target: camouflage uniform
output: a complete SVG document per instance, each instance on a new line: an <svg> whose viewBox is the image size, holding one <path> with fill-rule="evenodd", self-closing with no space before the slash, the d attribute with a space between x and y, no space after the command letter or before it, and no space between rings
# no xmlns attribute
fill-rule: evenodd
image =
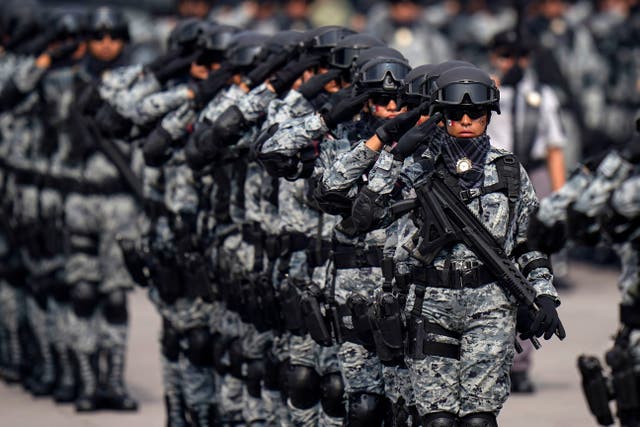
<svg viewBox="0 0 640 427"><path fill-rule="evenodd" d="M277 268L291 287L295 286L301 293L313 284L323 290L323 296L327 298L327 284L333 280L328 269L327 261L310 269L311 261L308 257L313 254L314 243L321 239L323 247L327 245L336 221L335 217L323 213L307 200L312 191L315 183L328 163L315 162L311 179L294 181L280 179L278 185L278 210L280 217L280 235L305 235L311 243L306 243L307 248L289 251L286 258L279 258ZM281 122L278 131L266 141L260 151L264 154L275 152L289 156L293 156L313 140L322 138L327 130L315 114L290 119L286 122ZM307 333L303 336L292 333L289 342L290 362L291 367L301 367L312 369L326 381L337 375L340 371L337 358L337 346L323 347L314 342ZM313 406L294 404L291 394L295 393L304 394L293 386L287 403L294 425L342 425L342 417L335 413L329 415L321 405L314 402ZM308 107L297 91L290 91L289 105L298 106L291 110L294 115L303 114ZM331 158L336 149L325 142L320 144L321 156ZM283 287L282 279L275 285Z"/></svg>
<svg viewBox="0 0 640 427"><path fill-rule="evenodd" d="M462 417L468 414L481 412L498 413L509 393L509 370L514 353L513 344L515 333L515 306L494 281L477 288L464 288L460 290L424 286L425 292L421 307L415 307L417 285L411 285L405 310L407 316L416 315L450 332L446 335L427 334L432 341L460 346L460 360L442 356L428 355L423 359L404 358L410 370L416 402L421 415L437 412L449 412ZM471 200L468 206L498 240L508 255L518 245L525 242L530 213L538 206L535 194L526 173L521 167L519 195L512 215L507 215L509 209L506 197L503 193L489 193ZM396 274L402 275L421 265L408 255L415 247L416 226L412 220L401 220L399 224L398 243L395 255ZM463 244L457 244L448 250L442 250L431 264L438 270L444 268L446 262L454 265L464 260L478 262L476 255ZM527 276L537 295L547 295L557 298L549 270L545 267L532 269ZM413 185L430 172L422 162L407 162L402 169L400 180L404 185L406 195L411 195ZM491 147L486 158L482 185L486 186L497 182L498 174L495 161L509 153ZM436 161L441 157L440 148L447 138L441 131L441 138L436 138L422 156ZM380 173L375 190L383 194L388 193L395 183L394 174L388 174L389 180ZM534 259L544 259L542 252L524 252L516 259L521 268Z"/></svg>

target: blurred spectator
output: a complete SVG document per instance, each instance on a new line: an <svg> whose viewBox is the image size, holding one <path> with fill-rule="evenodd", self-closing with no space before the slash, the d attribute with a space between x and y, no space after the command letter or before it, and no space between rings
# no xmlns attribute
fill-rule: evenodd
<svg viewBox="0 0 640 427"><path fill-rule="evenodd" d="M570 18L570 2L565 0L537 0L533 2L534 17L529 20L527 27L532 36L541 43L535 55L535 67L541 82L551 85L555 89L561 103L561 120L570 140L577 141L566 148L567 163L571 168L580 159L583 145L588 147L591 143L588 139L591 130L597 127L599 118L602 113L602 102L607 72L602 56L598 52L588 29L582 22L573 22Z"/></svg>
<svg viewBox="0 0 640 427"><path fill-rule="evenodd" d="M206 18L210 11L212 6L212 0L178 0L177 5L177 11L179 16L184 18L189 17Z"/></svg>
<svg viewBox="0 0 640 427"><path fill-rule="evenodd" d="M429 23L425 15L426 11L422 5L416 0L393 0L388 3L379 4L372 8L368 16L367 31L385 41L389 46L402 52L412 66L416 66L424 64L433 64L456 58L456 53L440 31Z"/></svg>

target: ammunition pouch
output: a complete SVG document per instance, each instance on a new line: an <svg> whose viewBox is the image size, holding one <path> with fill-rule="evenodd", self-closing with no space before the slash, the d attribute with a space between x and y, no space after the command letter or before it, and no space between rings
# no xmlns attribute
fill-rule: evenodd
<svg viewBox="0 0 640 427"><path fill-rule="evenodd" d="M173 304L178 298L182 296L182 289L183 285L179 267L174 258L162 252L152 257L151 276L161 298L166 304Z"/></svg>
<svg viewBox="0 0 640 427"><path fill-rule="evenodd" d="M630 328L636 330L640 330L640 302L635 299L634 304L620 304L620 319L621 323Z"/></svg>
<svg viewBox="0 0 640 427"><path fill-rule="evenodd" d="M329 346L333 345L333 341L331 331L331 326L321 308L323 297L321 289L314 285L310 285L302 294L300 304L303 316L305 326L309 334L315 342L322 346Z"/></svg>
<svg viewBox="0 0 640 427"><path fill-rule="evenodd" d="M202 254L195 252L190 252L183 255L182 260L182 276L185 289L185 297L192 299L200 298L206 302L212 302L214 299L213 289L209 274L209 269L205 259Z"/></svg>
<svg viewBox="0 0 640 427"><path fill-rule="evenodd" d="M125 238L119 238L117 241L123 255L124 263L133 280L139 285L146 288L149 284L149 279L146 267L146 262L148 258L148 255L140 250L133 239Z"/></svg>
<svg viewBox="0 0 640 427"><path fill-rule="evenodd" d="M269 275L265 273L261 273L254 276L252 280L258 305L260 308L260 320L254 325L259 332L265 332L269 330L282 331L282 326L281 313L276 293Z"/></svg>
<svg viewBox="0 0 640 427"><path fill-rule="evenodd" d="M302 296L296 285L289 280L284 280L280 288L279 297L280 305L282 309L283 317L284 329L297 336L304 336L307 332L305 321L302 310L301 303Z"/></svg>
<svg viewBox="0 0 640 427"><path fill-rule="evenodd" d="M382 292L377 297L373 305L372 310L371 321L376 352L382 363L386 365L402 365L404 356L404 325L402 317L402 309L397 297L388 292Z"/></svg>
<svg viewBox="0 0 640 427"><path fill-rule="evenodd" d="M597 420L600 425L610 425L614 423L613 417L609 405L609 401L611 397L607 381L603 374L602 366L596 357L583 355L578 358L578 366L582 379L582 388L590 410Z"/></svg>
<svg viewBox="0 0 640 427"><path fill-rule="evenodd" d="M351 317L352 329L347 328L345 324L340 324L342 339L346 341L361 345L370 351L374 350L373 332L371 327L370 314L371 301L368 299L358 294L353 294L348 299L346 305L340 306L338 309L342 314L341 318L344 322L345 318Z"/></svg>

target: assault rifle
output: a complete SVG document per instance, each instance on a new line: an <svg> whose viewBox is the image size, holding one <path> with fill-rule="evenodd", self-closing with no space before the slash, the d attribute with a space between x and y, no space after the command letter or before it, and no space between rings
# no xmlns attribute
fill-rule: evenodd
<svg viewBox="0 0 640 427"><path fill-rule="evenodd" d="M416 188L417 198L402 201L391 206L391 213L398 217L417 208L421 209L424 222L420 231L423 241L416 250L409 250L411 256L428 265L443 248L455 243L464 243L473 251L492 273L503 290L514 298L519 306L526 306L533 316L540 310L535 301L535 291L513 261L508 258L499 244L478 219L445 183L442 172L434 172L427 179L426 183ZM564 339L564 329L561 323L555 333L560 339ZM540 344L536 337L529 338L536 349L540 348Z"/></svg>

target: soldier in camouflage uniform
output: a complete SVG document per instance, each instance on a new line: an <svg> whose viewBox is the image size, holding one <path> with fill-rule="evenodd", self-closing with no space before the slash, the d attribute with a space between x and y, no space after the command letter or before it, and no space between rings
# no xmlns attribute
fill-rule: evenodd
<svg viewBox="0 0 640 427"><path fill-rule="evenodd" d="M418 243L420 220L413 216L400 230L395 258L396 275L402 275L412 283L408 298L406 312L408 323L419 318L426 324L424 341L417 343L417 350L409 348L405 358L411 372L416 401L424 426L497 426L496 417L509 392L509 370L514 351L516 307L492 277L470 249L460 243L440 251L429 266L412 257ZM489 212L478 217L521 269L535 290L536 302L540 308L533 323L523 324L521 332L550 338L559 324L556 311L557 298L549 268L542 253L530 250L526 245L526 232L531 212L537 205L534 192L524 170L518 164L516 181L505 182L505 172L500 159L510 154L491 147L485 132L490 109L499 110L497 90L487 74L473 67L460 67L445 72L435 81L438 89L432 96L437 107L444 109L446 132L429 123L408 132L406 137L428 140L427 147L419 160L404 167L399 178L407 192L419 186L422 179L435 169L452 177L446 185L480 189L480 197L473 197L466 203L472 212ZM499 180L519 195L510 202L500 191L481 191ZM459 274L463 278L472 269L475 280L462 282L462 289L440 273L444 267L449 271L448 276ZM395 180L390 180L378 190L383 194L394 186ZM418 339L409 333L408 340ZM475 93L473 88L484 88Z"/></svg>

